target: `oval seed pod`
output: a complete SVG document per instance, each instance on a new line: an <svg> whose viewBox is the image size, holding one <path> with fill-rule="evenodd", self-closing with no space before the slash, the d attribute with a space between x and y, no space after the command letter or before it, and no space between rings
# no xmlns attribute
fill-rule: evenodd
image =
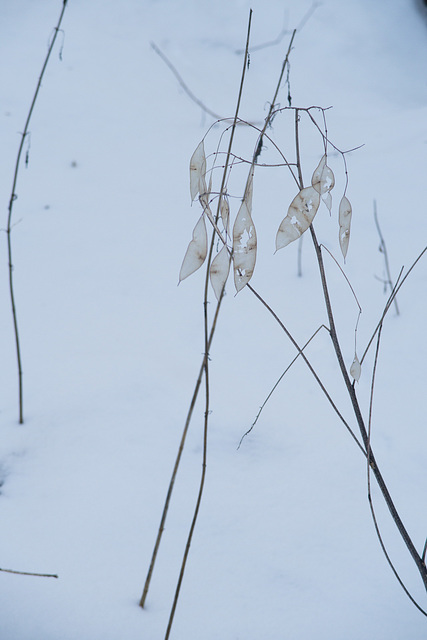
<svg viewBox="0 0 427 640"><path fill-rule="evenodd" d="M224 245L211 263L210 272L210 276L211 284L217 300L219 300L229 275L231 260L230 254L226 246Z"/></svg>
<svg viewBox="0 0 427 640"><path fill-rule="evenodd" d="M328 210L331 215L332 203L332 197L330 192L328 192L323 195L322 194L322 199Z"/></svg>
<svg viewBox="0 0 427 640"><path fill-rule="evenodd" d="M234 224L233 231L233 249L234 271L234 279L237 293L248 283L252 276L255 267L257 242L256 231L245 199L241 205Z"/></svg>
<svg viewBox="0 0 427 640"><path fill-rule="evenodd" d="M230 210L228 202L225 196L221 196L220 209L220 213L226 234L228 234L229 220L229 218Z"/></svg>
<svg viewBox="0 0 427 640"><path fill-rule="evenodd" d="M349 242L352 213L352 208L350 202L344 195L340 202L339 209L339 239L340 247L345 260L347 254Z"/></svg>
<svg viewBox="0 0 427 640"><path fill-rule="evenodd" d="M356 354L355 355L355 356L352 364L350 368L350 374L356 382L358 382L360 378L361 374L361 365Z"/></svg>
<svg viewBox="0 0 427 640"><path fill-rule="evenodd" d="M326 153L320 161L318 165L313 174L312 178L311 183L314 189L321 195L322 195L331 191L335 184L335 180L333 172L326 164L327 158Z"/></svg>
<svg viewBox="0 0 427 640"><path fill-rule="evenodd" d="M276 251L286 246L290 243L297 239L308 229L316 214L320 203L320 194L312 187L307 187L299 192L290 205L286 216L283 220L278 230L276 237Z"/></svg>
<svg viewBox="0 0 427 640"><path fill-rule="evenodd" d="M206 258L208 246L205 218L203 213L193 230L193 236L188 246L180 271L179 278L179 283L200 268L204 262Z"/></svg>
<svg viewBox="0 0 427 640"><path fill-rule="evenodd" d="M250 214L252 214L253 185L254 171L254 166L252 163L249 173L246 184L245 189L243 200L245 201Z"/></svg>

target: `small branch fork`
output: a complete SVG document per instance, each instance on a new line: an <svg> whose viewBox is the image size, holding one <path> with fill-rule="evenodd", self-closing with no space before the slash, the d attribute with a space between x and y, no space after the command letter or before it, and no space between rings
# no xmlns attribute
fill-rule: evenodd
<svg viewBox="0 0 427 640"><path fill-rule="evenodd" d="M46 69L60 29L64 14L67 4L67 0L63 0L62 9L56 26L53 33L33 97L22 134L15 165L12 188L9 202L7 224L6 230L7 236L9 276L9 286L15 339L18 371L19 399L19 423L23 424L24 420L23 409L23 392L21 352L13 281L13 268L11 234L12 227L12 216L14 203L18 197L16 192L20 163L25 141L29 133L29 126L44 75ZM26 158L26 164L28 164L28 155Z"/></svg>

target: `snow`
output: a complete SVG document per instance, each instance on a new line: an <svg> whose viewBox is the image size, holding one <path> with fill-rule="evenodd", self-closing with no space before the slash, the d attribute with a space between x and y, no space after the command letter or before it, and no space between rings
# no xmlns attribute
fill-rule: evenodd
<svg viewBox="0 0 427 640"><path fill-rule="evenodd" d="M117 2L70 0L32 118L28 168L20 168L12 231L14 275L24 371L24 425L18 425L17 374L8 288L6 233L2 234L0 286L0 480L0 568L60 575L58 579L1 573L0 638L7 640L154 640L164 636L198 489L202 457L203 398L196 404L145 610L138 606L179 441L203 353L203 268L177 287L179 269L200 210L190 203L188 161L213 120L190 99L149 43L154 42L167 55L198 99L223 116L233 116L237 96L249 8L253 9L251 41L254 46L274 40L282 29L299 25L312 2L125 0ZM388 567L377 540L368 507L365 460L302 362L294 364L238 451L237 446L278 377L295 356L295 350L265 309L244 289L235 297L231 277L210 356L211 407L206 486L172 630L171 639L361 640L425 639L426 619L405 596ZM427 156L427 19L416 1L322 0L297 34L291 56L291 91L294 106L333 106L327 113L329 137L342 150L363 146L347 155L353 222L345 270L363 310L356 336L362 353L386 301L383 289L384 264L373 216L375 199L394 278L403 264L407 270L426 244L425 171ZM399 292L400 316L391 309L384 327L375 388L372 441L375 454L404 521L419 551L426 537L425 337L427 262L425 255ZM253 283L301 344L326 320L319 278L308 237L303 245L303 278L296 277L297 246L289 246L274 255L275 232L297 192L283 169L260 169L255 173L253 213L259 244ZM62 5L60 0L1 2L0 180L5 226L17 149L46 49ZM275 45L252 51L240 115L252 122L263 122L289 41L289 33ZM324 254L346 362L352 364L357 305L339 268ZM374 486L374 500L387 548L409 590L425 609L426 596L419 576ZM336 367L328 336L323 329L311 344L307 353L345 416L351 421L351 408ZM340 262L337 221L322 207L314 223L319 238ZM306 181L324 153L313 131L301 124ZM373 354L362 368L358 393L367 416ZM272 132L285 150L293 152L284 118L275 120ZM341 159L333 156L335 213L344 182ZM241 128L234 147L249 156L255 140ZM241 194L248 170L235 166L233 188ZM218 128L204 140L207 154L216 150ZM278 99L286 105L286 86Z"/></svg>

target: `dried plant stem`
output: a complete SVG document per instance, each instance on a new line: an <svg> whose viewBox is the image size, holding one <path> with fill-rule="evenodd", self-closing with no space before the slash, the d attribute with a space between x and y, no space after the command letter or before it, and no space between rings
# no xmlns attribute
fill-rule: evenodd
<svg viewBox="0 0 427 640"><path fill-rule="evenodd" d="M297 354L283 372L278 379L268 394L264 401L260 407L258 412L250 428L244 433L239 442L237 449L239 449L244 439L254 428L259 419L262 412L269 400L280 383L286 374L290 369L294 363L299 359L300 353ZM306 342L301 349L301 352L305 350L306 348L319 332L323 327L327 332L328 330L325 325L321 325L312 335Z"/></svg>
<svg viewBox="0 0 427 640"><path fill-rule="evenodd" d="M40 573L26 572L8 569L0 568L0 572L5 572L13 574L30 576L39 577L53 578L57 579L60 577L56 574L48 574Z"/></svg>
<svg viewBox="0 0 427 640"><path fill-rule="evenodd" d="M386 279L385 284L389 286L392 292L393 290L393 285L389 263L387 250L385 242L379 223L377 211L377 207L376 200L374 200L374 219L380 240L380 245L379 250L383 253L386 272ZM396 313L398 315L400 314L396 296L394 296L394 302Z"/></svg>
<svg viewBox="0 0 427 640"><path fill-rule="evenodd" d="M14 290L13 275L12 245L11 240L12 221L13 205L18 196L16 192L20 163L25 140L28 134L30 122L37 99L43 78L46 69L59 32L63 17L67 4L67 0L63 0L63 4L57 24L46 55L32 100L23 131L21 135L21 139L16 160L11 193L8 209L8 215L6 231L7 236L9 278L9 286L15 338L18 370L19 396L19 422L21 425L24 421L23 410L23 390L21 353L19 336L17 315Z"/></svg>
<svg viewBox="0 0 427 640"><path fill-rule="evenodd" d="M298 359L300 355L299 351L295 357L293 358L279 378L275 383L273 387L260 407L256 416L250 427L242 436L239 443L237 449L240 449L242 443L246 436L250 434L252 430L255 426L259 419L263 411L265 406L287 373L292 366ZM329 330L323 323L320 326L307 341L301 348L301 352L305 351L304 350L317 335L321 329Z"/></svg>
<svg viewBox="0 0 427 640"><path fill-rule="evenodd" d="M378 361L382 327L381 323L377 336L376 348L372 373L369 407L368 428L368 440L367 463L367 478L368 500L375 529L381 547L385 557L391 569L403 590L411 601L422 614L427 616L427 612L417 603L406 587L396 569L388 553L383 540L376 515L373 503L371 491L371 432L374 388ZM422 556L423 563L425 558Z"/></svg>
<svg viewBox="0 0 427 640"><path fill-rule="evenodd" d="M204 320L205 352L193 394L181 439L166 498L159 528L143 592L139 605L143 608L145 604L162 536L176 477L179 467L186 438L203 377L205 375L206 400L204 424L202 473L197 501L181 567L180 573L166 633L166 639L170 633L184 573L189 550L200 506L205 480L207 456L207 433L209 409L209 392L208 369L209 352L211 347L224 294L224 288L217 304L210 331L208 331L207 297L209 278L209 270L212 258L215 241L215 227L212 235L206 273L204 299ZM220 194L224 193L228 168L230 160L235 129L237 125L245 75L247 65L248 47L252 15L252 9L249 15L246 50L235 115L231 129L230 140L224 168ZM220 197L219 199L215 221L215 226L220 214Z"/></svg>
<svg viewBox="0 0 427 640"><path fill-rule="evenodd" d="M303 240L303 236L302 234L298 241L297 262L297 275L298 277L302 277L302 254Z"/></svg>
<svg viewBox="0 0 427 640"><path fill-rule="evenodd" d="M189 427L199 392L203 377L205 362L205 356L203 359L196 382L189 408L180 442L167 493L156 540L152 555L148 572L139 606L144 607L148 592L159 548L173 491L174 486L180 463ZM207 350L208 354L215 333L218 317L223 297L222 295L217 304L210 331Z"/></svg>
<svg viewBox="0 0 427 640"><path fill-rule="evenodd" d="M275 107L277 98L285 70L289 63L289 58L292 47L293 42L296 34L296 29L294 29L289 43L287 52L284 61L283 61L281 70L273 98L270 104L270 108L263 127L260 133L253 158L253 163L256 163L258 158L261 154L263 142L263 138L267 128L271 123L276 107Z"/></svg>
<svg viewBox="0 0 427 640"><path fill-rule="evenodd" d="M362 439L366 455L369 451L370 466L395 524L413 559L418 569L427 591L427 571L425 563L417 551L399 515L377 464L370 444L368 435L354 387L347 371L339 342L324 266L321 246L318 242L312 223L310 230L320 273L324 299L328 318L330 335L341 373L349 395ZM299 126L298 109L295 113L295 137L298 172L300 179L300 189L304 188L300 163L299 140Z"/></svg>
<svg viewBox="0 0 427 640"><path fill-rule="evenodd" d="M300 355L312 374L337 415L345 426L365 457L366 455L366 451L363 447L354 433L340 412L318 375L316 371L299 345L290 332L274 311L261 295L248 283L246 286L268 311L280 326Z"/></svg>
<svg viewBox="0 0 427 640"><path fill-rule="evenodd" d="M203 367L205 383L205 406L203 436L203 450L202 469L197 499L195 508L187 540L172 606L165 636L165 640L169 638L177 605L189 552L199 512L205 483L207 463L207 442L208 430L210 389L209 388L209 362L207 325L208 327L207 300L205 296L204 311L205 337L205 350Z"/></svg>
<svg viewBox="0 0 427 640"><path fill-rule="evenodd" d="M421 557L418 553L397 511L382 475L377 465L372 449L369 445L369 440L366 428L357 398L354 386L350 380L344 361L335 325L323 261L321 248L317 241L313 226L310 229L317 258L321 277L324 296L329 322L330 335L342 375L349 394L352 405L366 451L370 451L371 468L392 517L400 534L406 545L419 571L427 591L427 572L426 567Z"/></svg>
<svg viewBox="0 0 427 640"><path fill-rule="evenodd" d="M221 116L220 116L208 108L201 100L197 98L189 88L175 67L168 58L159 48L155 43L151 42L151 46L157 54L163 61L173 74L182 88L192 101L196 103L201 109L209 115L216 119L221 119Z"/></svg>
<svg viewBox="0 0 427 640"><path fill-rule="evenodd" d="M208 326L208 296L210 269L215 242L216 231L214 227L212 235L207 263L204 292L204 313L203 317L205 349L203 366L205 383L205 404L203 438L203 450L202 469L197 500L186 544L176 589L164 640L168 640L172 626L190 548L200 508L205 483L207 463L208 426L210 406L209 369L209 350L210 344ZM237 102L233 124L231 131L226 161L224 169L215 223L215 227L220 214L220 200L224 191L235 131L237 124L247 65L252 16L252 10L250 10L249 15L244 59ZM224 293L223 289L220 299L221 300Z"/></svg>
<svg viewBox="0 0 427 640"><path fill-rule="evenodd" d="M400 281L403 271L403 266L400 272L396 283L390 295L380 319L371 337L360 361L362 363L367 354L378 331L383 322L385 317L389 310L397 294L412 271L427 251L427 245L421 252L415 260L403 278Z"/></svg>

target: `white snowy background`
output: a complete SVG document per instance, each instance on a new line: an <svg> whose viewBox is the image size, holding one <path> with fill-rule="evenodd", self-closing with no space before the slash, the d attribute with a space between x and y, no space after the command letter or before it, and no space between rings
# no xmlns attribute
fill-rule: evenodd
<svg viewBox="0 0 427 640"><path fill-rule="evenodd" d="M20 167L12 232L15 287L24 371L24 425L18 425L17 375L8 287L6 233L0 236L0 568L59 574L59 580L0 573L0 637L5 640L157 640L164 636L201 472L203 401L196 406L145 611L138 607L174 459L203 353L203 269L177 287L179 268L200 209L190 203L188 168L190 156L213 121L188 96L150 45L154 41L175 65L190 88L210 109L224 116L234 115L248 16L253 8L251 45L273 42L282 30L296 28L312 6L311 0L179 0L70 0L32 119L28 168ZM331 409L303 362L294 365L272 398L252 433L236 448L275 381L296 354L290 342L259 303L245 289L236 297L230 280L211 354L211 407L207 482L171 636L174 640L375 640L426 639L427 621L404 595L381 552L369 512L364 458ZM323 0L297 33L291 57L290 83L294 106L328 105L328 134L342 151L364 145L347 156L354 225L345 269L363 309L356 340L362 353L384 306L384 261L373 217L374 198L394 275L408 268L427 243L426 190L427 144L427 23L423 7L412 0ZM427 487L425 393L427 350L427 257L423 258L399 293L400 316L391 309L384 327L375 393L372 446L404 522L421 552L427 533ZM276 230L296 192L285 171L260 169L255 174L253 215L260 241L254 284L302 344L326 318L310 241L303 243L303 278L297 278L297 245L273 253ZM0 4L0 189L4 232L19 138L61 5L60 0L3 0ZM252 51L240 116L258 123L266 116L289 40L289 32L276 44ZM352 363L357 305L334 261L325 258L346 361ZM412 595L425 607L427 603L421 580L375 488L374 498L386 545ZM307 352L348 420L357 429L325 333L319 335ZM336 210L343 184L342 164L338 156L331 159L338 183L332 218L322 206L315 223L319 239L340 259ZM306 181L323 153L319 137L302 124ZM357 388L366 416L369 402L371 355ZM271 132L291 156L294 145L277 117ZM241 128L234 148L249 156L254 140ZM206 141L208 153L217 147L215 129ZM278 101L286 105L287 87L283 84Z"/></svg>

